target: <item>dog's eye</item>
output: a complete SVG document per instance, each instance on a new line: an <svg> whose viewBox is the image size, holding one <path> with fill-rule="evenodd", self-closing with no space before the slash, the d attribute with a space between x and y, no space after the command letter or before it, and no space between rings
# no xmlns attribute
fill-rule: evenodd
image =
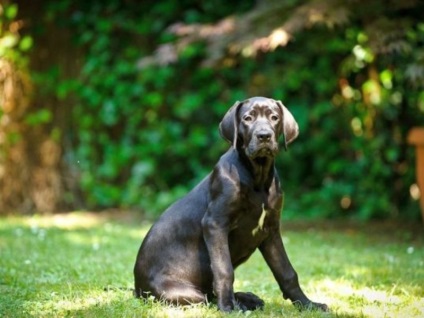
<svg viewBox="0 0 424 318"><path fill-rule="evenodd" d="M247 115L243 117L243 120L246 122L251 122L253 119L253 117L249 115Z"/></svg>
<svg viewBox="0 0 424 318"><path fill-rule="evenodd" d="M278 121L279 119L280 118L276 115L272 115L271 118L272 121Z"/></svg>

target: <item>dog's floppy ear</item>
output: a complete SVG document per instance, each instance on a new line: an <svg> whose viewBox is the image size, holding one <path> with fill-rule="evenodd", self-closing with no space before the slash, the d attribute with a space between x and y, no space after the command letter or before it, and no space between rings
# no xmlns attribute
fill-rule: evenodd
<svg viewBox="0 0 424 318"><path fill-rule="evenodd" d="M276 102L279 106L281 110L283 118L281 130L281 134L283 134L284 142L284 146L287 151L287 145L293 141L298 135L299 133L299 129L298 125L293 116L289 111L282 103L281 101L276 101Z"/></svg>
<svg viewBox="0 0 424 318"><path fill-rule="evenodd" d="M229 142L232 143L234 148L236 148L236 144L238 135L238 112L243 103L238 101L227 111L227 112L224 116L221 122L220 121L219 129L221 136Z"/></svg>

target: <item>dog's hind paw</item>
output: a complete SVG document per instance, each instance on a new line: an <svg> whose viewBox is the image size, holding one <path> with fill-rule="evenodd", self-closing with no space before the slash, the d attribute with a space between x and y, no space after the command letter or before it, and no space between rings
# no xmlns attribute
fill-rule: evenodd
<svg viewBox="0 0 424 318"><path fill-rule="evenodd" d="M242 311L254 310L259 309L263 309L264 305L264 301L260 298L254 294L250 292L238 292L234 294L236 301L239 307Z"/></svg>

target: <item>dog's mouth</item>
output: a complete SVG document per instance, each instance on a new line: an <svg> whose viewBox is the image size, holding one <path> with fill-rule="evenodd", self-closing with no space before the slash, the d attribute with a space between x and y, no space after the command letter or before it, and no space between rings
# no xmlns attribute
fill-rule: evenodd
<svg viewBox="0 0 424 318"><path fill-rule="evenodd" d="M268 147L264 147L252 152L249 156L251 159L252 160L259 164L265 164L267 160L271 159L275 157L275 153L276 151Z"/></svg>
<svg viewBox="0 0 424 318"><path fill-rule="evenodd" d="M268 162L269 158L270 157L256 157L252 160L258 165L262 165L261 166L266 164Z"/></svg>

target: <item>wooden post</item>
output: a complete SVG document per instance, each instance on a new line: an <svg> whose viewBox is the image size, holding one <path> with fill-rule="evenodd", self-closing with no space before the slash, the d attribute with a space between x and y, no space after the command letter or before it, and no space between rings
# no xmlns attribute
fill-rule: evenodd
<svg viewBox="0 0 424 318"><path fill-rule="evenodd" d="M417 127L410 130L408 137L408 143L416 147L416 173L417 183L420 190L420 204L422 217L424 222L424 127Z"/></svg>

